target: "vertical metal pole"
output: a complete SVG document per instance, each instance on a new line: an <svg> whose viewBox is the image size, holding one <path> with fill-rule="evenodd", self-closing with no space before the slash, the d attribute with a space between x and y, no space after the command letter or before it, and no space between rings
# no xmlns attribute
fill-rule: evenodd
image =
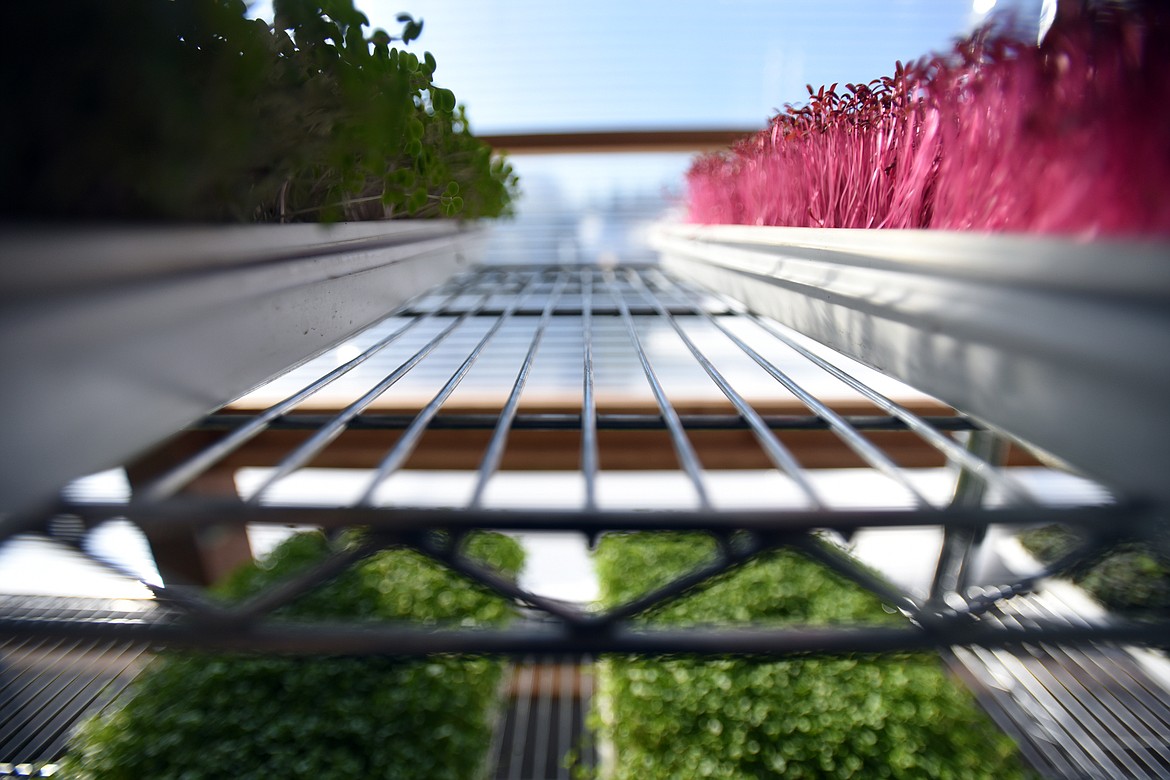
<svg viewBox="0 0 1170 780"><path fill-rule="evenodd" d="M585 499L584 504L586 511L593 512L597 510L596 483L599 464L597 433L597 412L594 391L593 346L593 321L592 317L593 297L593 269L586 269L582 275L583 379L583 393L581 417L581 464L585 485Z"/></svg>
<svg viewBox="0 0 1170 780"><path fill-rule="evenodd" d="M966 587L969 568L974 552L980 547L986 536L986 526L977 528L945 526L942 545L930 592L930 603L943 604L946 594L960 592ZM1000 436L989 431L973 431L968 434L967 451L981 460L994 466L1001 465L1006 455L1008 442ZM951 503L953 508L975 508L983 505L987 492L987 481L979 478L963 466L957 477L955 490Z"/></svg>

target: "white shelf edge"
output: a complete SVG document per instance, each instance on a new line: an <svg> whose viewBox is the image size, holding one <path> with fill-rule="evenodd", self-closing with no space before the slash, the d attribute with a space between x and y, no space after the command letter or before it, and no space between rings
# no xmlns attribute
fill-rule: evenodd
<svg viewBox="0 0 1170 780"><path fill-rule="evenodd" d="M120 464L226 402L384 317L397 305L468 267L482 248L482 229L444 222L387 222L347 224L148 228L6 229L0 232L0 300L0 360L5 376L0 393L6 421L0 429L0 450L6 453L6 468L0 471L0 513L17 511L49 498L69 480Z"/></svg>

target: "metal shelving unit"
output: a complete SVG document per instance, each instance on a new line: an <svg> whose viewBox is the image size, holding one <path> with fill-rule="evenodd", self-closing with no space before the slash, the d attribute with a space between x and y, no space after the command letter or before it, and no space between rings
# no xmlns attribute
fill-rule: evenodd
<svg viewBox="0 0 1170 780"><path fill-rule="evenodd" d="M607 653L783 656L801 653L866 653L958 646L994 647L1094 641L1165 642L1170 633L1166 619L1070 621L1040 615L1023 622L991 619L988 613L1043 579L1091 558L1121 539L1144 538L1161 530L1161 506L1119 495L1109 504L1045 507L995 459L979 424L958 413L925 418L828 360L797 335L725 298L702 291L656 267L478 267L392 312L365 349L265 409L214 414L195 427L213 442L136 490L129 504L62 501L49 512L4 518L3 539L30 532L83 552L89 532L111 518L126 518L147 533L301 523L329 530L368 528L365 542L237 606L225 607L187 585L153 586L158 610L115 622L28 611L0 616L0 634L162 646L263 652L418 655L441 652L514 654ZM540 596L465 557L457 541L467 532L481 530L544 532L702 531L720 539L720 552L703 567L631 602L600 610ZM277 609L385 546L411 548L521 605L527 617L501 630L393 625L295 624L271 617ZM735 626L665 629L644 624L640 617L753 559L784 547L794 548L877 595L908 618L904 626ZM511 508L485 502L489 486L507 460L510 443L529 431L569 436L583 489L574 506L551 509ZM425 438L439 430L479 431L485 438L468 499L443 508L384 502L381 488L426 449ZM614 433L649 430L669 447L692 500L680 508L649 511L607 504L600 489L621 446ZM989 527L1018 527L1061 522L1083 534L1080 548L1039 572L1007 581L973 581L969 550ZM931 593L919 597L853 559L844 540L862 529L933 526L946 532ZM355 499L341 506L275 505L267 499L281 482L310 463L319 463L358 430L381 442ZM803 466L798 434L818 431L902 493L908 509L845 509L821 485L819 472ZM781 488L782 502L762 496L759 508L726 508L711 491L722 451L702 444L706 433L736 431ZM527 409L524 392L550 330L579 332L579 407L574 410ZM525 331L528 342L505 399L493 408L462 414L446 405L501 332ZM186 495L183 489L279 430L301 430L301 435L274 456L267 476L243 499ZM696 414L680 399L677 383L666 382L647 339L664 333L717 389L722 404ZM954 469L964 487L952 501L923 492L893 450L875 444L884 433L912 441ZM378 406L388 390L452 344L463 354L428 402L405 414ZM601 357L635 362L653 401L649 409L614 409L598 386ZM314 397L397 343L401 353L364 394L328 414L312 409ZM871 408L864 414L839 412L801 377L820 372L845 385ZM745 358L768 376L782 414L720 366L728 352ZM777 365L776 349L799 361L799 369ZM968 446L952 434L967 431Z"/></svg>

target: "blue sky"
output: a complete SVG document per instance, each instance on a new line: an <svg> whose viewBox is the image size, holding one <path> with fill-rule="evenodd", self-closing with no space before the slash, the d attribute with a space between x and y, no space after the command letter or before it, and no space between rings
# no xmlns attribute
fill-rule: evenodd
<svg viewBox="0 0 1170 780"><path fill-rule="evenodd" d="M410 46L411 51L431 51L437 59L436 83L452 90L467 108L473 132L482 134L617 129L723 128L755 130L786 103L801 103L808 97L804 85L868 80L893 72L895 59L909 60L943 49L985 19L987 11L1017 8L1022 16L1038 17L1041 0L597 0L584 3L559 0L354 0L373 25L395 33L402 28L395 16L404 11L426 21L421 39ZM527 196L520 204L521 211L605 202L613 197L680 191L690 154L576 155L512 157ZM253 4L250 14L271 20L271 0Z"/></svg>
<svg viewBox="0 0 1170 780"><path fill-rule="evenodd" d="M804 100L804 85L867 80L892 72L895 59L912 59L945 47L979 21L991 0L730 0L707 2L672 0L593 0L587 3L546 0L356 0L375 26L397 31L396 15L404 10L426 20L423 35L410 49L431 50L438 60L437 83L453 90L467 106L474 131L482 133L628 128L705 127L760 127L784 103ZM1000 0L999 6L1022 6L1037 14L1040 0ZM255 4L251 13L270 19L270 2Z"/></svg>

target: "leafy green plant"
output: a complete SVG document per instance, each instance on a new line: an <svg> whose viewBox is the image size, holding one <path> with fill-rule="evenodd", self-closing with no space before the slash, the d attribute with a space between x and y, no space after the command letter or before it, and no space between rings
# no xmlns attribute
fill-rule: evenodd
<svg viewBox="0 0 1170 780"><path fill-rule="evenodd" d="M686 659L646 660L610 657L602 662L600 707L594 717L616 754L615 779L656 777L772 778L855 777L1009 778L1027 776L1013 743L978 709L969 693L947 677L937 660L923 655L871 658L802 658L777 662L729 659L703 662ZM739 623L750 620L772 625L863 620L888 622L902 619L884 612L878 600L793 552L782 552L754 562L648 617L650 623L686 624ZM607 536L598 548L597 561L605 601L612 604L633 598L712 557L716 542L702 535L640 535Z"/></svg>
<svg viewBox="0 0 1170 780"><path fill-rule="evenodd" d="M1091 559L1067 572L1067 576L1093 596L1104 606L1117 612L1137 614L1155 612L1170 613L1170 562L1164 553L1151 544L1135 541L1120 541ZM1051 525L1022 531L1017 537L1023 546L1041 562L1050 563L1074 551L1081 543L1078 535L1066 527Z"/></svg>
<svg viewBox="0 0 1170 780"><path fill-rule="evenodd" d="M518 182L507 163L471 135L466 115L451 92L433 81L438 62L429 52L420 57L402 48L422 33L423 22L402 13L399 37L375 29L367 36L368 19L347 0L275 0L275 25L245 18L244 0L77 0L70 5L68 46L28 53L12 46L4 50L6 113L18 120L0 124L0 217L29 219L142 219L256 221L326 220L440 216L492 217L506 212ZM43 9L24 2L8 10L10 28L29 32L43 27Z"/></svg>
<svg viewBox="0 0 1170 780"><path fill-rule="evenodd" d="M477 776L486 752L502 667L499 661L482 658L432 657L418 662L386 658L270 657L170 654L158 658L136 683L123 707L83 724L64 766L64 777L103 779L132 778L295 778L370 777L466 780ZM397 620L484 625L506 621L512 613L508 603L412 552L393 549L376 555L281 611L284 618ZM261 564L245 567L221 587L224 598L238 599L322 559L332 546L322 534L293 536ZM469 537L467 554L514 576L522 564L522 551L514 541L496 534Z"/></svg>

